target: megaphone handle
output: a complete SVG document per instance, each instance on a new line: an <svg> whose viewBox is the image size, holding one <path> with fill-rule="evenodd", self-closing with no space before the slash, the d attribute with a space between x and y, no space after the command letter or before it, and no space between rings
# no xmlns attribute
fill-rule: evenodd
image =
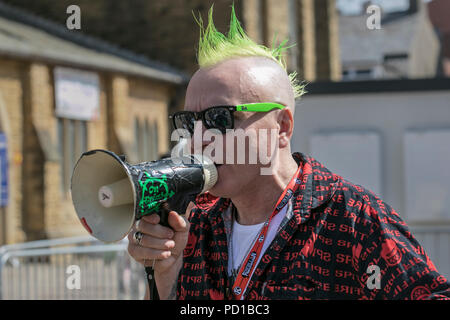
<svg viewBox="0 0 450 320"><path fill-rule="evenodd" d="M157 289L156 282L154 276L154 271L153 267L145 267L149 288L149 292L150 300L160 300L159 295ZM160 224L167 227L170 227L168 221L168 215L170 211L168 204L165 201L161 206L161 210L159 210L157 214L160 216Z"/></svg>
<svg viewBox="0 0 450 320"><path fill-rule="evenodd" d="M162 203L161 208L158 213L158 214L160 217L160 224L163 226L171 228L170 227L168 220L168 217L170 210L169 206L166 201L165 203Z"/></svg>
<svg viewBox="0 0 450 320"><path fill-rule="evenodd" d="M146 271L149 288L149 292L150 300L160 300L156 285L156 282L154 278L154 271L153 267L145 267L145 271Z"/></svg>

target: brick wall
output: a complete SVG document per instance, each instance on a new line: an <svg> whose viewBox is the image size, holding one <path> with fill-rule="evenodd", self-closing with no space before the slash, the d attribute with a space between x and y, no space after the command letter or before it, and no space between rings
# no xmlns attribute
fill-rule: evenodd
<svg viewBox="0 0 450 320"><path fill-rule="evenodd" d="M6 233L7 243L11 243L41 239L63 237L86 234L75 213L69 193L65 194L61 187L61 156L59 152L57 119L54 115L55 105L54 99L53 66L38 62L8 60L0 57L0 130L7 134L10 166L9 178L10 184L10 203L5 209L5 224L0 225L2 235ZM166 152L169 146L168 137L168 109L174 89L169 85L144 79L129 78L122 75L100 73L100 117L95 121L90 121L87 126L88 140L88 149L100 148L112 150L120 154L127 153L127 149L134 145L133 115L137 115L142 119L150 119L158 122L159 152Z"/></svg>
<svg viewBox="0 0 450 320"><path fill-rule="evenodd" d="M296 0L297 19L296 23L297 29L297 44L298 48L297 65L297 70L299 78L309 81L314 81L316 77L316 53L315 55L316 46L315 33L314 28L315 24L314 5L313 0Z"/></svg>
<svg viewBox="0 0 450 320"><path fill-rule="evenodd" d="M335 4L335 0L314 0L314 6L315 18L314 16L315 31L316 75L316 79L320 81L332 80L337 82L341 77L341 65L339 49L338 26L338 17Z"/></svg>

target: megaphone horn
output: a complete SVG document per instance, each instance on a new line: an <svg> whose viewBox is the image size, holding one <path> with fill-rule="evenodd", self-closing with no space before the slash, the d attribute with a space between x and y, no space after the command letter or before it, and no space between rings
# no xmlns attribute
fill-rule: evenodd
<svg viewBox="0 0 450 320"><path fill-rule="evenodd" d="M214 186L217 180L217 170L211 159L200 155L194 155L177 158L171 158L131 165L122 158L110 151L97 149L83 153L75 166L71 183L72 200L77 214L82 224L91 235L104 242L113 242L118 241L125 237L132 227L135 219L139 219L146 215L159 212L162 204L176 194L182 194L191 195L205 192Z"/></svg>

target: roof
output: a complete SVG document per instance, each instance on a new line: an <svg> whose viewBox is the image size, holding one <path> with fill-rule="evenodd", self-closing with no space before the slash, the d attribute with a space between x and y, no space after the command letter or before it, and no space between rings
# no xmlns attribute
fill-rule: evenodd
<svg viewBox="0 0 450 320"><path fill-rule="evenodd" d="M307 93L304 97L311 95L334 94L352 94L369 93L392 92L404 92L427 91L450 91L450 78L427 78L425 79L404 79L382 80L351 81L339 82L316 82L308 84L306 88Z"/></svg>
<svg viewBox="0 0 450 320"><path fill-rule="evenodd" d="M123 49L96 38L84 35L79 31L71 31L62 26L0 2L0 54L10 56L49 61L56 64L66 64L83 68L122 73L177 84L185 84L188 80L188 76L179 70Z"/></svg>
<svg viewBox="0 0 450 320"><path fill-rule="evenodd" d="M411 50L415 35L419 26L421 14L408 14L399 16L395 19L391 20L386 17L381 21L381 29L377 29L371 30L367 28L366 22L368 17L367 15L351 16L339 16L339 35L340 39L341 59L345 69L346 64L378 65L382 63L385 55L390 54L408 54Z"/></svg>

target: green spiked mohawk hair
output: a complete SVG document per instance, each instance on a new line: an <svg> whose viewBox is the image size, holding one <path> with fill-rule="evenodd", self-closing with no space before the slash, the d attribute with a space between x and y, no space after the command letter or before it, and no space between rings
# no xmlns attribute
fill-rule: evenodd
<svg viewBox="0 0 450 320"><path fill-rule="evenodd" d="M196 21L200 27L200 37L197 57L200 68L212 66L231 58L238 57L265 57L276 62L286 71L286 65L282 54L289 48L286 44L288 40L284 40L281 44L271 49L258 44L248 37L242 27L236 16L233 4L232 6L230 24L229 30L227 35L223 34L216 29L213 20L213 5L210 9L208 15L208 24L205 29L201 16L197 19L194 15ZM297 80L297 73L293 72L288 75L293 89L295 98L301 97L305 92L305 85Z"/></svg>

